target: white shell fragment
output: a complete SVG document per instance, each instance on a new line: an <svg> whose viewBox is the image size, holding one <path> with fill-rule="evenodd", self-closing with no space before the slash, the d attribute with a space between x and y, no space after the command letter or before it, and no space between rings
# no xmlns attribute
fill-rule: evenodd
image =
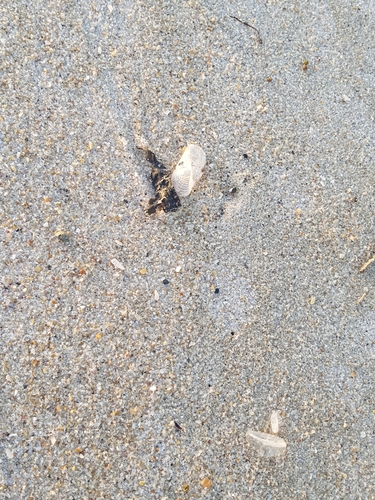
<svg viewBox="0 0 375 500"><path fill-rule="evenodd" d="M253 444L257 451L260 456L268 458L279 457L286 453L286 441L280 437L265 433L256 431L249 430L247 433L247 437L250 443Z"/></svg>
<svg viewBox="0 0 375 500"><path fill-rule="evenodd" d="M278 411L272 411L270 418L271 430L272 433L274 434L278 434L279 430L280 422L280 416Z"/></svg>
<svg viewBox="0 0 375 500"><path fill-rule="evenodd" d="M112 265L116 268L124 271L125 269L123 265L118 260L114 258L114 259L111 260Z"/></svg>
<svg viewBox="0 0 375 500"><path fill-rule="evenodd" d="M193 144L189 144L178 163L171 177L172 184L176 192L179 197L185 197L190 194L196 182L201 178L206 160L206 156L202 148Z"/></svg>

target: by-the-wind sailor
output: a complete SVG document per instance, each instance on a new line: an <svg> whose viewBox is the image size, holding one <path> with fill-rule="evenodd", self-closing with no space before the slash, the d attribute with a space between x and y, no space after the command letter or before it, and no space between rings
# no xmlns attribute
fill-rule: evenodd
<svg viewBox="0 0 375 500"><path fill-rule="evenodd" d="M171 177L172 185L179 197L185 197L190 194L196 182L201 178L206 160L206 156L202 148L191 143L186 149L178 163Z"/></svg>

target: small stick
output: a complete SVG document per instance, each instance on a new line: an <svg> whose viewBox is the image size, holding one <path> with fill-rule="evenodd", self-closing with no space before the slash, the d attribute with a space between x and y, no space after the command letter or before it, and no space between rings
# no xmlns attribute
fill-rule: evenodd
<svg viewBox="0 0 375 500"><path fill-rule="evenodd" d="M375 261L375 253L370 260L365 263L362 267L359 272L362 273L363 273L368 266L373 262Z"/></svg>
<svg viewBox="0 0 375 500"><path fill-rule="evenodd" d="M179 431L183 431L183 429L175 419L174 422L176 429L181 430Z"/></svg>
<svg viewBox="0 0 375 500"><path fill-rule="evenodd" d="M261 39L259 30L248 23L243 21L238 18L234 16L230 15L230 17L236 20L246 26L251 28L257 32L258 36L258 41L261 45L262 43L262 39Z"/></svg>
<svg viewBox="0 0 375 500"><path fill-rule="evenodd" d="M357 305L358 305L362 302L366 295L366 291L357 301Z"/></svg>

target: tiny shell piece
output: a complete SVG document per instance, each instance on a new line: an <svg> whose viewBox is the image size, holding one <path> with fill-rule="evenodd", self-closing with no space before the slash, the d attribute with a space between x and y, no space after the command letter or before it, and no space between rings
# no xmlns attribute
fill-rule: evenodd
<svg viewBox="0 0 375 500"><path fill-rule="evenodd" d="M286 453L286 441L283 439L274 435L256 431L249 430L247 433L247 437L251 444L256 448L259 455L266 458L279 457Z"/></svg>
<svg viewBox="0 0 375 500"><path fill-rule="evenodd" d="M270 418L271 430L272 433L274 434L278 434L279 430L280 420L279 412L277 411L272 411Z"/></svg>
<svg viewBox="0 0 375 500"><path fill-rule="evenodd" d="M116 268L124 271L125 269L123 265L116 259L115 258L111 260L112 265Z"/></svg>
<svg viewBox="0 0 375 500"><path fill-rule="evenodd" d="M186 149L178 163L171 177L172 184L178 196L185 197L190 194L196 182L201 178L206 160L206 156L203 150L198 145L190 144Z"/></svg>
<svg viewBox="0 0 375 500"><path fill-rule="evenodd" d="M157 290L155 290L154 293L155 300L158 301L159 299L159 294Z"/></svg>

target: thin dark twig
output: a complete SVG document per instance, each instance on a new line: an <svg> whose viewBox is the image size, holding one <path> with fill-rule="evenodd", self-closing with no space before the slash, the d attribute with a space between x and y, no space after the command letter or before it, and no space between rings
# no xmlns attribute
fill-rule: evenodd
<svg viewBox="0 0 375 500"><path fill-rule="evenodd" d="M257 32L258 36L258 41L261 45L262 43L262 41L259 30L253 26L246 22L241 20L238 18L234 16L230 15L230 17L236 20L246 26L249 27Z"/></svg>
<svg viewBox="0 0 375 500"><path fill-rule="evenodd" d="M175 419L174 422L176 429L181 430L179 431L183 431L183 429L180 425Z"/></svg>

